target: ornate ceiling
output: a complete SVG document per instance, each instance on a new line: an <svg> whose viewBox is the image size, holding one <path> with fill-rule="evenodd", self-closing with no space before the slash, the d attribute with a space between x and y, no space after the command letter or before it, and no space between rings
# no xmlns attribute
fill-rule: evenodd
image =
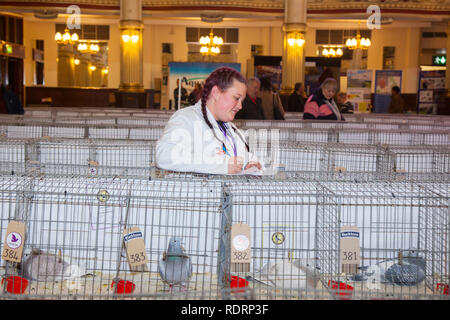
<svg viewBox="0 0 450 320"><path fill-rule="evenodd" d="M201 13L210 12L219 12L230 17L248 17L269 16L281 18L284 14L285 0L161 0L142 0L143 12L144 16L187 17L199 17ZM441 20L448 20L450 16L450 0L368 0L364 1L358 0L307 0L308 18L323 17L338 18L351 18L366 17L366 10L369 5L375 4L379 6L382 14L402 16L407 15L411 18L415 16L432 16ZM118 16L120 11L120 0L81 0L72 2L67 0L25 0L7 1L1 0L0 5L0 10L19 13L46 9L64 13L66 7L72 4L78 5L81 9L83 14L88 14Z"/></svg>

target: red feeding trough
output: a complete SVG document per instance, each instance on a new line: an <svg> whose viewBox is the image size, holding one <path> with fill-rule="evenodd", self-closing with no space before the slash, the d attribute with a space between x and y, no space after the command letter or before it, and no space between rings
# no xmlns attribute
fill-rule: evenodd
<svg viewBox="0 0 450 320"><path fill-rule="evenodd" d="M10 276L2 279L1 283L2 285L6 279L6 289L9 293L16 294L23 294L25 291L28 285L28 280L19 276Z"/></svg>
<svg viewBox="0 0 450 320"><path fill-rule="evenodd" d="M443 295L449 295L449 285L444 283L437 283L437 287L436 288L439 293Z"/></svg>
<svg viewBox="0 0 450 320"><path fill-rule="evenodd" d="M239 288L243 288L248 287L249 282L246 279L238 277L239 276L231 276L230 287L232 289ZM243 292L246 290L232 290L235 292Z"/></svg>
<svg viewBox="0 0 450 320"><path fill-rule="evenodd" d="M129 294L133 293L135 289L135 285L133 282L126 280L119 279L117 283L117 286L115 290L115 293L120 294ZM116 280L113 280L111 286L112 287L116 286L115 285Z"/></svg>
<svg viewBox="0 0 450 320"><path fill-rule="evenodd" d="M329 279L328 283L328 287L333 291L336 296L339 296L339 299L343 300L347 300L350 299L353 293L353 287L347 284L342 282L337 282Z"/></svg>

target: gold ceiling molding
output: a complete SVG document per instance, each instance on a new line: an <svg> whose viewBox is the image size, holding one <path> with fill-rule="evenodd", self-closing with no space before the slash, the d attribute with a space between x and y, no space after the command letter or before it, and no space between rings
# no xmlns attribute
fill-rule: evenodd
<svg viewBox="0 0 450 320"><path fill-rule="evenodd" d="M443 11L450 11L450 0L387 0L383 2L379 0L355 1L357 0L307 0L307 8L310 10L345 10L358 9L365 10L370 5L377 4L381 9L404 10ZM157 8L179 7L183 8L190 7L195 8L204 7L231 8L262 9L280 11L284 10L285 0L229 0L231 1L223 0L142 0L142 4L148 11L152 11L152 7ZM58 7L67 7L70 2L66 0L17 0L15 1L4 1L10 6L19 5L17 6L39 7L43 6ZM79 0L75 3L82 8L84 6L93 8L97 7L120 7L120 0Z"/></svg>
<svg viewBox="0 0 450 320"><path fill-rule="evenodd" d="M370 5L378 5L382 11L384 9L423 10L429 10L446 11L450 10L450 0L386 0L384 3L378 0L366 1L356 1L334 0L308 0L308 9L313 10L323 10L328 9L333 10L342 9L361 9L365 10Z"/></svg>
<svg viewBox="0 0 450 320"><path fill-rule="evenodd" d="M184 7L188 6L197 7L213 6L218 7L236 7L253 8L276 9L284 9L284 0L254 0L232 1L225 1L203 0L143 0L142 3L144 7L166 7L179 6Z"/></svg>
<svg viewBox="0 0 450 320"><path fill-rule="evenodd" d="M35 6L36 3L49 4L58 5L59 3L61 7L67 7L70 5L74 4L79 6L86 5L96 5L100 6L104 5L113 6L120 6L120 0L77 0L76 3L71 3L70 1L64 0L16 0L14 1L8 1L6 2L13 3L21 3L28 4L31 6Z"/></svg>

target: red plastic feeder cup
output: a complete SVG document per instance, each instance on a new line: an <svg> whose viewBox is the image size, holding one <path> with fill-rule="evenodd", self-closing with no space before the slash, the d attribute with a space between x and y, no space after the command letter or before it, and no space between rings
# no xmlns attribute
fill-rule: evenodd
<svg viewBox="0 0 450 320"><path fill-rule="evenodd" d="M246 279L238 277L239 276L231 276L230 288L232 289L239 288L243 288L248 287L249 282ZM238 292L241 293L246 291L244 290L231 290L234 292Z"/></svg>
<svg viewBox="0 0 450 320"><path fill-rule="evenodd" d="M443 295L449 295L449 285L444 283L437 283L437 287L436 288L439 293Z"/></svg>
<svg viewBox="0 0 450 320"><path fill-rule="evenodd" d="M329 280L328 282L328 286L334 293L337 296L342 300L349 300L351 297L353 293L353 287L347 284L346 283Z"/></svg>
<svg viewBox="0 0 450 320"><path fill-rule="evenodd" d="M9 293L16 294L23 294L25 291L28 285L29 281L26 279L19 276L8 276L7 278L3 278L1 282L2 286L4 282L6 279L6 289Z"/></svg>
<svg viewBox="0 0 450 320"><path fill-rule="evenodd" d="M135 289L135 284L132 282L127 280L117 279L119 280L113 280L111 285L112 289L115 285L116 281L117 281L117 285L115 288L115 293L120 294L129 294L133 293Z"/></svg>

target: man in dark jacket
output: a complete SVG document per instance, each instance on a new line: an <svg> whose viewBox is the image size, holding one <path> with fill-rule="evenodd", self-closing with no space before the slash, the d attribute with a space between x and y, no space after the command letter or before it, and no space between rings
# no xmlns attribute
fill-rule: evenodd
<svg viewBox="0 0 450 320"><path fill-rule="evenodd" d="M392 92L391 101L389 106L388 113L405 113L406 109L405 106L405 102L403 98L400 94L400 89L398 86L394 86L393 88L392 86Z"/></svg>
<svg viewBox="0 0 450 320"><path fill-rule="evenodd" d="M308 97L307 97L305 92L304 90L304 86L301 82L297 82L294 88L294 92L289 96L288 103L288 110L292 112L303 112L305 103Z"/></svg>
<svg viewBox="0 0 450 320"><path fill-rule="evenodd" d="M16 94L8 89L3 85L0 85L0 113L17 114L24 114L24 110L19 98Z"/></svg>
<svg viewBox="0 0 450 320"><path fill-rule="evenodd" d="M259 79L253 77L248 80L247 85L247 93L245 98L242 104L242 109L236 114L235 119L242 119L261 120L265 119L263 111L261 98L257 97L260 89L260 83Z"/></svg>

